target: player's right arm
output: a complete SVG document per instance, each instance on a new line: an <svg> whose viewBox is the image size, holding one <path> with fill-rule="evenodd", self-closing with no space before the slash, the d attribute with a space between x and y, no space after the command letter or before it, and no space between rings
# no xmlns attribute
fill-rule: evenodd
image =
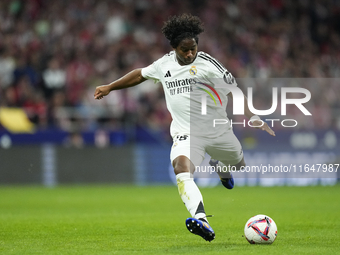
<svg viewBox="0 0 340 255"><path fill-rule="evenodd" d="M105 85L97 86L94 94L94 98L97 99L101 99L105 96L109 94L112 90L117 90L126 88L138 85L146 80L147 79L142 76L142 69L140 68L141 69L136 69L130 72L119 79L114 81L109 84Z"/></svg>

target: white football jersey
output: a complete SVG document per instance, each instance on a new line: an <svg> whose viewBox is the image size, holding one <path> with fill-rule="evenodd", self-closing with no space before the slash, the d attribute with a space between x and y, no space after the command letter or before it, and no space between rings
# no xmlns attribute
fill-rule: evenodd
<svg viewBox="0 0 340 255"><path fill-rule="evenodd" d="M222 85L227 84L237 86L235 79L233 77L223 65L214 58L203 52L198 52L195 60L189 65L181 66L177 60L175 51L172 51L142 70L142 76L147 79L151 79L157 82L161 82L164 90L167 107L173 119L170 130L172 138L178 134L184 134L200 136L211 136L215 137L221 134L226 129L230 129L230 124L220 125L214 126L214 119L224 119L228 121L226 110L228 100L227 95L230 91ZM218 88L215 87L218 83Z"/></svg>

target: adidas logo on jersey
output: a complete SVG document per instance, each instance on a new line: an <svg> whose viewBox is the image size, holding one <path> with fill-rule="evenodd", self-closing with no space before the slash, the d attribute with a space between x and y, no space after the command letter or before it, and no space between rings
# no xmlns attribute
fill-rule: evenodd
<svg viewBox="0 0 340 255"><path fill-rule="evenodd" d="M166 78L167 77L171 77L171 76L169 69L164 77Z"/></svg>

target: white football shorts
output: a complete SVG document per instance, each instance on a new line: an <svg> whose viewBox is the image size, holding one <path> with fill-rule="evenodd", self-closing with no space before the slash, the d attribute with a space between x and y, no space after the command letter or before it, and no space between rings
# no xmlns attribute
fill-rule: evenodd
<svg viewBox="0 0 340 255"><path fill-rule="evenodd" d="M231 129L229 129L220 136L212 138L200 136L201 137L182 134L176 135L173 138L173 144L171 149L170 158L172 163L174 159L181 155L185 156L190 159L194 166L199 166L204 159L206 152L215 160L219 160L226 165L235 165L241 161L243 157L242 147L239 141Z"/></svg>

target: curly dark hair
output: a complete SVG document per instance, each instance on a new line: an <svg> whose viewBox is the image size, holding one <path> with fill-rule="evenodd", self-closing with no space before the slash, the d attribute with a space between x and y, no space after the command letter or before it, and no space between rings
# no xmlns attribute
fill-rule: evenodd
<svg viewBox="0 0 340 255"><path fill-rule="evenodd" d="M168 19L164 24L162 28L162 32L166 38L170 41L170 45L174 48L176 48L182 40L189 38L194 38L198 45L198 35L204 31L203 24L199 17L188 14L183 14L179 16L173 16Z"/></svg>

